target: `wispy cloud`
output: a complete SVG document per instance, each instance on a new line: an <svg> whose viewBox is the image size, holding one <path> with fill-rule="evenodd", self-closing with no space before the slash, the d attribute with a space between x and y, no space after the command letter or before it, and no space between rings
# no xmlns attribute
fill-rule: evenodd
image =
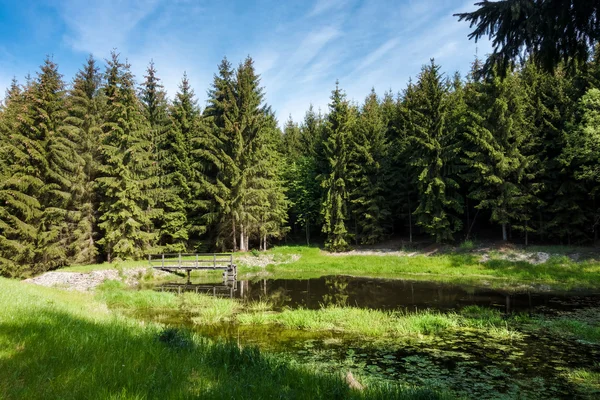
<svg viewBox="0 0 600 400"><path fill-rule="evenodd" d="M402 90L410 77L415 77L432 56L448 74L458 70L466 73L478 46L480 56L489 52L489 44L484 41L477 45L467 39L468 24L458 22L452 13L473 9L473 0L320 0L308 2L301 0L234 0L219 3L190 0L111 0L91 3L85 0L31 0L41 4L36 8L28 4L15 3L15 7L22 7L22 14L12 13L15 25L34 31L43 15L44 26L53 27L44 43L38 36L23 35L16 41L0 36L0 91L4 91L14 73L21 78L28 72L35 73L45 54L52 54L68 80L84 61L85 53L93 53L102 61L114 47L129 60L138 81L142 80L149 61L153 58L160 77L170 96L175 93L183 73L187 72L201 105L221 57L226 55L234 66L249 54L253 57L267 94L266 99L273 107L282 123L290 113L296 121L302 119L310 103L326 112L331 91L337 78L350 99L362 102L372 86L381 94L387 89ZM18 58L4 57L3 48L10 54L19 54ZM56 12L46 12L49 6Z"/></svg>
<svg viewBox="0 0 600 400"><path fill-rule="evenodd" d="M312 8L308 14L308 17L313 17L321 15L327 12L338 10L347 4L349 0L316 0Z"/></svg>
<svg viewBox="0 0 600 400"><path fill-rule="evenodd" d="M69 29L63 39L77 51L90 52L99 56L105 56L112 48L116 47L127 51L132 39L141 33L134 30L144 18L153 12L160 3L160 0L137 0L129 1L111 0L95 1L83 3L77 0L71 0L59 3L59 9Z"/></svg>

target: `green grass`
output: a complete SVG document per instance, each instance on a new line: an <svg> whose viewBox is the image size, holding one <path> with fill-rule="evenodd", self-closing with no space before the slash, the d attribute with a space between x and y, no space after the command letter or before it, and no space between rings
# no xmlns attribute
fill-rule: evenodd
<svg viewBox="0 0 600 400"><path fill-rule="evenodd" d="M498 311L475 307L466 308L462 313L444 313L427 310L417 313L392 312L351 307L329 306L317 310L301 309L286 309L280 312L272 312L270 303L262 301L245 304L236 299L218 298L203 294L185 293L179 296L172 293L158 292L147 290L135 291L126 289L119 282L108 282L100 287L96 297L113 309L122 311L125 315L149 317L160 320L169 314L174 320L178 319L181 323L189 321L196 325L204 326L225 323L236 323L242 325L277 325L290 330L300 329L310 331L334 331L374 338L396 338L424 340L442 332L463 329L477 329L483 334L500 339L519 339L519 333L507 325Z"/></svg>
<svg viewBox="0 0 600 400"><path fill-rule="evenodd" d="M564 375L567 380L575 386L580 395L589 396L596 396L600 396L600 372L583 369L574 369L566 372ZM600 367L600 365L596 365L596 369Z"/></svg>
<svg viewBox="0 0 600 400"><path fill-rule="evenodd" d="M282 398L315 399L319 398L336 399L371 398L378 399L422 399L449 398L425 389L402 388L390 385L371 385L363 392L350 390L338 374L317 373L290 361L284 361L276 356L262 353L253 347L240 348L235 344L210 341L188 331L167 329L157 324L141 322L114 314L100 301L87 294L69 292L34 286L0 278L0 398L13 399L131 399L240 398L257 399ZM145 292L142 300L113 294L110 304L131 307L156 305L174 307L170 296L149 297ZM117 292L115 287L105 291Z"/></svg>
<svg viewBox="0 0 600 400"><path fill-rule="evenodd" d="M535 265L525 261L512 261L503 259L496 253L491 253L491 259L485 262L480 262L481 255L473 254L470 250L474 244L466 241L453 253L435 255L399 256L364 255L352 255L334 256L315 247L299 246L287 246L277 247L266 253L272 255L275 260L290 262L267 266L266 271L274 278L314 278L326 275L346 274L346 275L443 281L447 282L479 285L484 284L489 286L506 288L519 285L543 285L567 289L576 287L585 288L600 288L600 262L591 259L575 262L565 255L576 251L576 248L560 246L532 247L527 251L544 251L553 254L547 262ZM98 264L63 268L62 271L83 272L111 268L124 269L148 266L147 260L140 261L122 261L112 264ZM247 257L248 253L235 255L234 259L239 265L239 279L249 278L266 270L260 267L249 267L241 264L240 257ZM193 277L219 281L220 272L194 272ZM299 259L295 261L290 260L292 255L300 255Z"/></svg>
<svg viewBox="0 0 600 400"><path fill-rule="evenodd" d="M454 253L428 256L418 255L413 257L369 255L357 255L333 256L317 248L301 246L275 247L271 253L283 255L297 254L301 256L297 261L284 264L267 266L267 270L279 278L306 278L339 274L395 278L406 278L422 280L438 280L451 282L479 284L484 282L493 286L507 287L513 285L529 284L548 285L562 288L581 287L600 287L600 263L593 261L574 262L565 256L553 256L546 263L534 265L524 261L511 261L495 258L483 263L479 261L480 256L466 253Z"/></svg>

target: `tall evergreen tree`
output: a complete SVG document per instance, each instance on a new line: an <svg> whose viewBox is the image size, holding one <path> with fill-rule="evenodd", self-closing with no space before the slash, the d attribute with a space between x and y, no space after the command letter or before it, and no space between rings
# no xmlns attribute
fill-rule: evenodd
<svg viewBox="0 0 600 400"><path fill-rule="evenodd" d="M364 244L373 244L384 239L388 231L387 223L390 216L386 194L387 173L389 169L388 156L387 128L380 103L373 88L371 92L367 97L360 113L352 140L350 157L351 161L350 174L351 190L349 194L350 203L357 223L359 240Z"/></svg>
<svg viewBox="0 0 600 400"><path fill-rule="evenodd" d="M150 211L154 205L154 197L152 192L157 180L153 170L151 132L142 112L142 106L136 95L134 80L127 63L122 63L117 53L113 52L107 66L104 92L107 98L107 103L102 131L101 153L103 161L97 181L99 190L104 196L100 205L99 227L104 231L104 237L97 242L103 246L109 262L116 258L126 259L131 258L140 258L150 247L155 239Z"/></svg>
<svg viewBox="0 0 600 400"><path fill-rule="evenodd" d="M13 101L19 108L16 115L17 121L3 126L11 130L4 135L5 140L2 147L5 152L3 158L8 165L3 172L2 191L5 203L0 213L2 237L0 247L9 269L18 274L22 273L24 265L29 264L30 270L41 271L67 264L67 247L69 236L67 217L73 177L78 159L74 144L65 133L64 83L55 63L47 58L36 79L30 83L24 95Z"/></svg>
<svg viewBox="0 0 600 400"><path fill-rule="evenodd" d="M467 175L467 179L476 184L470 196L480 202L478 208L491 210L491 220L502 225L502 239L508 241L508 228L510 224L527 232L531 229L531 210L535 200L534 188L529 184L534 176L534 157L527 155L531 143L528 139L531 133L529 124L525 117L525 100L523 92L520 88L517 76L513 73L503 80L497 75L479 84L478 95L470 99L476 103L471 105L471 121L466 134L466 140L475 145L474 150L465 152L466 156L463 160L470 168L471 173Z"/></svg>
<svg viewBox="0 0 600 400"><path fill-rule="evenodd" d="M30 122L27 112L30 93L22 91L14 81L4 101L2 116L0 120L0 274L7 276L19 276L32 271L35 260L37 225L41 212L41 205L36 195L43 185L43 181L38 177L36 160L40 160L43 156L42 152L28 129L23 129L22 125Z"/></svg>
<svg viewBox="0 0 600 400"><path fill-rule="evenodd" d="M202 131L201 124L201 116L195 95L185 72L170 110L170 114L172 122L173 135L178 137L177 142L182 144L178 153L179 169L187 186L179 194L186 206L188 235L192 242L196 242L201 234L206 233L206 227L203 221L203 215L207 207L207 200L206 195L196 177L200 174L206 173L205 166L202 160L197 160L194 155L194 147Z"/></svg>
<svg viewBox="0 0 600 400"><path fill-rule="evenodd" d="M157 164L157 171L159 176L155 199L157 210L154 223L157 229L158 238L157 247L164 252L182 252L186 250L188 237L186 201L190 198L190 189L186 180L189 175L188 143L184 134L169 116L169 106L165 93L152 61L147 69L147 74L142 85L140 96L144 109L145 115L151 129L153 159Z"/></svg>
<svg viewBox="0 0 600 400"><path fill-rule="evenodd" d="M419 201L415 212L417 223L439 243L453 239L453 234L463 226L459 216L462 212L462 201L458 192L459 186L456 180L457 172L456 164L459 145L456 135L449 123L449 83L439 74L440 67L431 59L431 64L424 67L406 105L409 109L407 128L415 151L413 165L417 168Z"/></svg>
<svg viewBox="0 0 600 400"><path fill-rule="evenodd" d="M72 189L73 195L71 202L73 212L70 213L71 235L69 249L71 261L78 264L96 262L98 255L96 241L99 237L97 223L98 205L99 201L94 183L98 173L100 159L99 146L101 134L103 99L99 92L101 80L95 60L90 56L83 68L76 75L67 102L68 116L65 121L68 126L69 135L77 145L77 153L81 156L81 161L74 177Z"/></svg>
<svg viewBox="0 0 600 400"><path fill-rule="evenodd" d="M578 102L576 125L567 130L566 145L561 159L563 163L573 168L576 178L588 185L588 194L596 200L600 192L600 90L592 87ZM600 210L597 205L591 209L588 228L594 235L594 240L597 241L600 228Z"/></svg>
<svg viewBox="0 0 600 400"><path fill-rule="evenodd" d="M336 88L332 91L329 113L325 126L324 156L327 161L326 173L322 176L322 186L325 191L324 198L321 207L321 213L324 222L323 231L327 236L325 246L329 251L342 251L348 248L349 235L346 225L348 217L348 195L347 191L349 144L354 126L354 116L350 105L341 89L336 81Z"/></svg>
<svg viewBox="0 0 600 400"><path fill-rule="evenodd" d="M278 236L281 232L280 226L283 221L280 210L286 207L285 197L276 195L281 189L278 183L279 175L276 148L278 144L274 120L270 110L263 102L264 95L251 58L247 58L234 72L225 58L219 67L219 74L215 76L213 87L209 92L209 103L204 113L205 123L205 135L201 138L196 154L207 162L207 171L202 178L205 189L214 199L216 206L206 214L210 221L218 224L219 237L217 241L222 247L229 239L233 249L248 250L250 237L254 234L264 244L267 236Z"/></svg>

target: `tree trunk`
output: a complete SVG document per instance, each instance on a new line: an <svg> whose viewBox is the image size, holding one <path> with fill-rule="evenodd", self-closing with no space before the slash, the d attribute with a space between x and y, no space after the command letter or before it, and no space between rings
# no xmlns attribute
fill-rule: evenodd
<svg viewBox="0 0 600 400"><path fill-rule="evenodd" d="M232 226L233 242L233 252L237 251L236 233L236 228L235 221L233 218L232 222Z"/></svg>
<svg viewBox="0 0 600 400"><path fill-rule="evenodd" d="M525 221L525 246L528 246L528 221Z"/></svg>
<svg viewBox="0 0 600 400"><path fill-rule="evenodd" d="M244 230L244 226L242 225L240 225L240 235L239 239L240 245L240 251L246 251L245 246Z"/></svg>
<svg viewBox="0 0 600 400"><path fill-rule="evenodd" d="M466 226L468 230L467 232L466 239L467 241L469 237L470 227L470 216L469 207L468 196L465 196L466 204L466 214L467 222Z"/></svg>
<svg viewBox="0 0 600 400"><path fill-rule="evenodd" d="M310 222L306 221L305 229L306 233L306 241L308 247L310 244L310 240L309 227L309 223Z"/></svg>
<svg viewBox="0 0 600 400"><path fill-rule="evenodd" d="M406 197L408 197L408 208L409 226L409 242L411 243L413 242L412 227L412 216L410 198L410 194Z"/></svg>
<svg viewBox="0 0 600 400"><path fill-rule="evenodd" d="M507 231L506 223L503 223L502 226L503 241L507 241L508 240Z"/></svg>

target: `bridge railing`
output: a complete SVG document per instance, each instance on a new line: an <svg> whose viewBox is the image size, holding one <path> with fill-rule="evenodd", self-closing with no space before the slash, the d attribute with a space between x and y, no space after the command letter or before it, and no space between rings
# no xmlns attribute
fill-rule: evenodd
<svg viewBox="0 0 600 400"><path fill-rule="evenodd" d="M228 267L233 265L233 253L166 253L164 254L152 254L148 255L148 261L151 267L170 268L194 268L199 269L203 268L210 269L212 263L212 268Z"/></svg>

